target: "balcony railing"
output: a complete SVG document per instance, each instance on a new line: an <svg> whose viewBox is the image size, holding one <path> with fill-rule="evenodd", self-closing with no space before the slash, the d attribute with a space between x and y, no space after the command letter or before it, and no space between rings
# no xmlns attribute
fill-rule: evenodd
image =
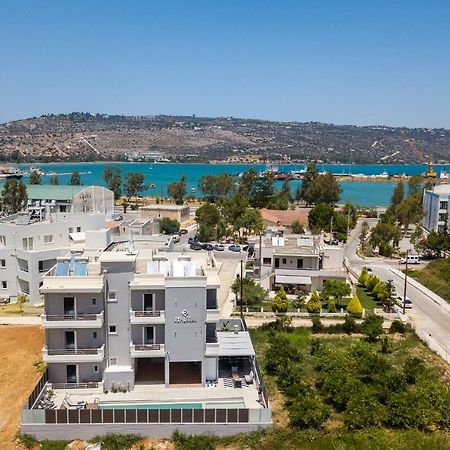
<svg viewBox="0 0 450 450"><path fill-rule="evenodd" d="M41 315L42 326L45 328L99 328L103 326L103 312L97 314L71 314L49 315Z"/></svg>
<svg viewBox="0 0 450 450"><path fill-rule="evenodd" d="M161 311L134 311L135 318L136 317L160 317L161 315Z"/></svg>
<svg viewBox="0 0 450 450"><path fill-rule="evenodd" d="M47 349L47 355L51 356L68 355L94 355L98 354L99 350L98 348L93 348L91 349Z"/></svg>
<svg viewBox="0 0 450 450"><path fill-rule="evenodd" d="M130 343L130 349L131 357L163 357L165 354L165 348L164 344L138 344Z"/></svg>
<svg viewBox="0 0 450 450"><path fill-rule="evenodd" d="M135 344L134 347L136 351L147 351L160 350L161 348L161 344Z"/></svg>
<svg viewBox="0 0 450 450"><path fill-rule="evenodd" d="M104 344L99 348L74 348L58 349L43 347L43 358L45 362L54 362L56 363L61 362L65 363L86 362L101 362L104 358Z"/></svg>
<svg viewBox="0 0 450 450"><path fill-rule="evenodd" d="M165 324L165 313L163 310L153 311L136 311L130 310L130 320L131 324Z"/></svg>

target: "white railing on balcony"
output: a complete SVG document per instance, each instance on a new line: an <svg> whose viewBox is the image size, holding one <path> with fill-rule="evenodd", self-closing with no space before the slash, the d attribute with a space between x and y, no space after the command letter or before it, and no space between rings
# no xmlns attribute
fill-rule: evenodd
<svg viewBox="0 0 450 450"><path fill-rule="evenodd" d="M130 349L131 357L160 357L165 356L165 348L164 344L134 344L133 341L130 345Z"/></svg>
<svg viewBox="0 0 450 450"><path fill-rule="evenodd" d="M100 348L72 348L59 349L44 347L43 350L43 358L45 362L91 362L101 362L104 358L104 344Z"/></svg>
<svg viewBox="0 0 450 450"><path fill-rule="evenodd" d="M165 313L163 310L153 311L136 311L130 310L130 322L133 324L165 324Z"/></svg>
<svg viewBox="0 0 450 450"><path fill-rule="evenodd" d="M50 315L42 314L41 317L42 327L47 328L99 328L103 326L103 312L96 314L72 314Z"/></svg>

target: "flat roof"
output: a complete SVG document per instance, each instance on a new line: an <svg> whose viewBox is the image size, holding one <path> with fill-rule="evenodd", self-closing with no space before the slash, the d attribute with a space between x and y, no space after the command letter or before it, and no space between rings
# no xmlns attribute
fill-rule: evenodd
<svg viewBox="0 0 450 450"><path fill-rule="evenodd" d="M189 208L189 205L175 205L153 204L149 204L151 205L146 205L139 208L140 209L159 210L173 210L177 211L182 209Z"/></svg>
<svg viewBox="0 0 450 450"><path fill-rule="evenodd" d="M433 193L438 194L450 195L450 184L440 184L442 185L438 185L434 186L433 191Z"/></svg>
<svg viewBox="0 0 450 450"><path fill-rule="evenodd" d="M27 185L28 198L32 200L70 200L77 194L81 191L87 188L87 186L75 185Z"/></svg>
<svg viewBox="0 0 450 450"><path fill-rule="evenodd" d="M236 356L255 356L255 352L253 347L249 333L245 331L240 331L237 333L231 332L217 332L217 336L219 345L219 357Z"/></svg>

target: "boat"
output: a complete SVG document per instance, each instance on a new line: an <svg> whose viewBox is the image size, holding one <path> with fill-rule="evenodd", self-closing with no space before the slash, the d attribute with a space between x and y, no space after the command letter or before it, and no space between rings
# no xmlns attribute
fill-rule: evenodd
<svg viewBox="0 0 450 450"><path fill-rule="evenodd" d="M197 188L193 187L191 188L191 192L195 193L196 189Z"/></svg>
<svg viewBox="0 0 450 450"><path fill-rule="evenodd" d="M23 173L18 169L14 167L8 166L0 166L0 179L20 179L23 177Z"/></svg>
<svg viewBox="0 0 450 450"><path fill-rule="evenodd" d="M153 183L151 185L150 183L150 188L153 189L157 186Z"/></svg>
<svg viewBox="0 0 450 450"><path fill-rule="evenodd" d="M449 180L450 178L450 173L448 172L444 169L440 172L439 178L443 180Z"/></svg>

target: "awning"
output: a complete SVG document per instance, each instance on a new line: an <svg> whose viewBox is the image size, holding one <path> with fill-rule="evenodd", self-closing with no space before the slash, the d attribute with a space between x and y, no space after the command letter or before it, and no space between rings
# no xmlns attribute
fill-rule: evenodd
<svg viewBox="0 0 450 450"><path fill-rule="evenodd" d="M222 332L218 331L217 334L219 346L219 357L224 357L231 356L229 357L246 356L255 356L255 352L248 332L240 331L237 334L233 332Z"/></svg>
<svg viewBox="0 0 450 450"><path fill-rule="evenodd" d="M69 234L70 239L74 242L84 242L86 238L85 233L86 232L75 232Z"/></svg>
<svg viewBox="0 0 450 450"><path fill-rule="evenodd" d="M298 285L311 285L311 277L294 276L284 275L276 275L275 278L275 283L285 284Z"/></svg>

